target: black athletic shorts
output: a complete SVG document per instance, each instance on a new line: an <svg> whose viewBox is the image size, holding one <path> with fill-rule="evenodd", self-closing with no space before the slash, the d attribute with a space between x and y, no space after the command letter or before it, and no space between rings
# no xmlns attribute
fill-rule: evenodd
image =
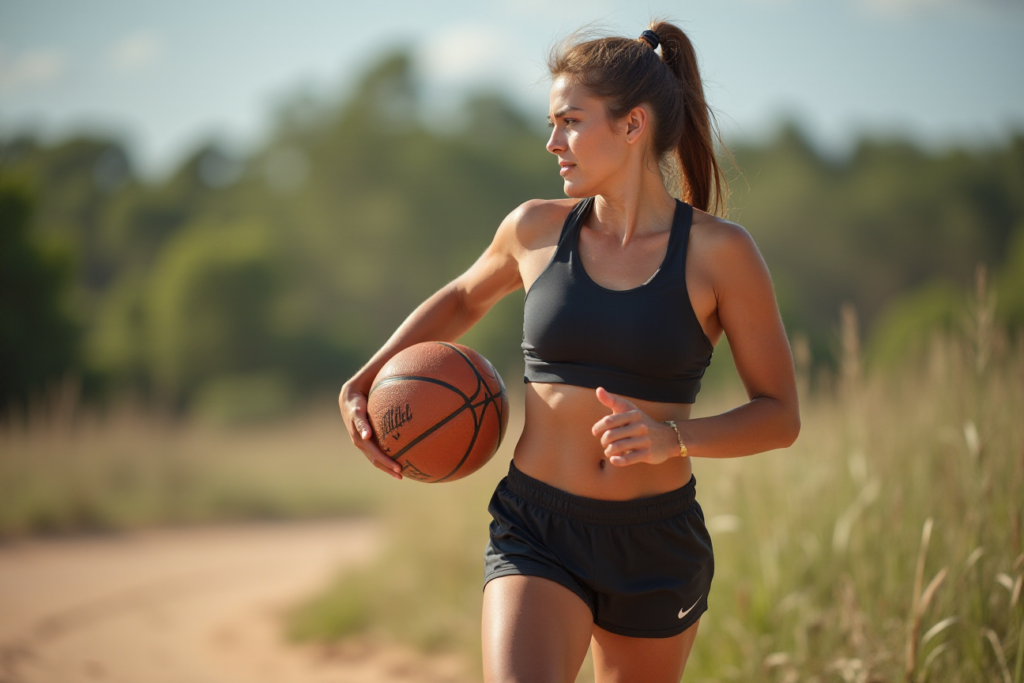
<svg viewBox="0 0 1024 683"><path fill-rule="evenodd" d="M689 628L707 609L708 594L714 570L712 545L700 506L695 499L695 478L679 489L651 497L624 501L597 500L570 494L522 473L511 463L508 476L500 481L490 501L490 540L485 552L485 586L490 580L507 575L539 576L557 582L577 594L590 608L595 624L613 633L635 637L672 637Z"/></svg>

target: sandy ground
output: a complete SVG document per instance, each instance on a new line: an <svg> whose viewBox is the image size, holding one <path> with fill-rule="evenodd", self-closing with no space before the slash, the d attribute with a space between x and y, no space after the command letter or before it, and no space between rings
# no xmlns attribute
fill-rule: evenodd
<svg viewBox="0 0 1024 683"><path fill-rule="evenodd" d="M377 525L366 519L151 531L107 537L26 541L0 547L0 683L105 681L131 683L248 683L268 681L296 683L457 682L475 680L464 661L454 657L425 657L406 648L367 639L344 642L334 646L297 646L284 641L281 612L324 585L340 568L370 559L378 548Z"/></svg>

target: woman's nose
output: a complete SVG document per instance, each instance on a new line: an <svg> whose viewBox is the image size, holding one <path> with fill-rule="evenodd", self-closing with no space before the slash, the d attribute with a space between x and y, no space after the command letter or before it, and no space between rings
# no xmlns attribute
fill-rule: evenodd
<svg viewBox="0 0 1024 683"><path fill-rule="evenodd" d="M556 126L552 131L546 146L547 151L557 154L564 150L564 142Z"/></svg>

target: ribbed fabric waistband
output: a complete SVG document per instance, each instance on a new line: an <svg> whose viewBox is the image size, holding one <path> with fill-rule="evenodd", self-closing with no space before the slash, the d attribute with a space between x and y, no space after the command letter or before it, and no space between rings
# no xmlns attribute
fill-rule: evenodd
<svg viewBox="0 0 1024 683"><path fill-rule="evenodd" d="M510 462L509 473L505 480L510 491L518 496L555 513L584 522L598 524L621 524L654 522L675 517L689 510L695 502L695 477L691 476L687 484L680 488L650 497L620 501L593 499L568 493L525 474L516 468L514 462Z"/></svg>

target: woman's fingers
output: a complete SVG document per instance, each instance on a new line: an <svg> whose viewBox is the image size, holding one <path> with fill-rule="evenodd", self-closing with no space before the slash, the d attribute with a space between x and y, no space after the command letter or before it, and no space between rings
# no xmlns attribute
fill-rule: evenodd
<svg viewBox="0 0 1024 683"><path fill-rule="evenodd" d="M401 466L387 455L382 452L372 440L372 436L368 436L366 439L362 439L357 445L360 449L368 458L374 466L386 472L397 479L402 479L401 470Z"/></svg>
<svg viewBox="0 0 1024 683"><path fill-rule="evenodd" d="M612 409L612 413L603 417L593 425L592 432L604 448L604 454L613 465L625 466L639 462L656 463L655 456L652 450L651 425L655 424L653 420L631 402L626 399L606 391L602 386L595 390L599 401L604 405Z"/></svg>
<svg viewBox="0 0 1024 683"><path fill-rule="evenodd" d="M613 413L602 418L592 426L592 433L599 438L605 431L633 423L638 423L642 421L643 417L643 413L638 410L632 410L622 413Z"/></svg>
<svg viewBox="0 0 1024 683"><path fill-rule="evenodd" d="M609 462L614 466L619 467L624 467L640 463L652 463L649 450L634 451L621 455L612 456L608 458Z"/></svg>
<svg viewBox="0 0 1024 683"><path fill-rule="evenodd" d="M602 446L606 447L623 439L630 437L646 436L649 432L646 426L643 422L633 421L622 426L606 430L600 436L600 441Z"/></svg>
<svg viewBox="0 0 1024 683"><path fill-rule="evenodd" d="M620 455L624 455L629 452L636 451L650 451L651 441L649 437L645 435L640 436L625 438L617 440L605 447L604 452L609 457Z"/></svg>
<svg viewBox="0 0 1024 683"><path fill-rule="evenodd" d="M366 413L366 397L355 391L343 391L339 401L343 417L352 442L376 468L380 469L397 479L402 479L401 466L380 450L373 438L373 430Z"/></svg>
<svg viewBox="0 0 1024 683"><path fill-rule="evenodd" d="M620 455L610 456L608 459L611 464L617 467L624 467L640 463L657 464L652 459L651 450L646 449L635 451Z"/></svg>
<svg viewBox="0 0 1024 683"><path fill-rule="evenodd" d="M365 436L359 434L355 444L368 458L374 466L385 471L398 479L402 478L400 465L387 455L382 452L373 440L372 431L367 423L365 426ZM358 425L358 420L353 422Z"/></svg>
<svg viewBox="0 0 1024 683"><path fill-rule="evenodd" d="M364 439L368 439L372 434L372 429L368 422L357 412L354 417L353 421L356 432Z"/></svg>
<svg viewBox="0 0 1024 683"><path fill-rule="evenodd" d="M351 417L354 430L361 438L366 439L372 434L372 429L367 418L366 409L366 399L360 394L356 394L351 400Z"/></svg>
<svg viewBox="0 0 1024 683"><path fill-rule="evenodd" d="M403 478L400 472L400 468L396 471L393 466L398 464L386 457L388 462L386 463L375 458L371 459L372 464L377 468L398 480L404 479Z"/></svg>
<svg viewBox="0 0 1024 683"><path fill-rule="evenodd" d="M373 435L373 431L367 417L364 403L356 402L353 408L351 417L352 423L352 427L349 431L361 440L369 442Z"/></svg>

